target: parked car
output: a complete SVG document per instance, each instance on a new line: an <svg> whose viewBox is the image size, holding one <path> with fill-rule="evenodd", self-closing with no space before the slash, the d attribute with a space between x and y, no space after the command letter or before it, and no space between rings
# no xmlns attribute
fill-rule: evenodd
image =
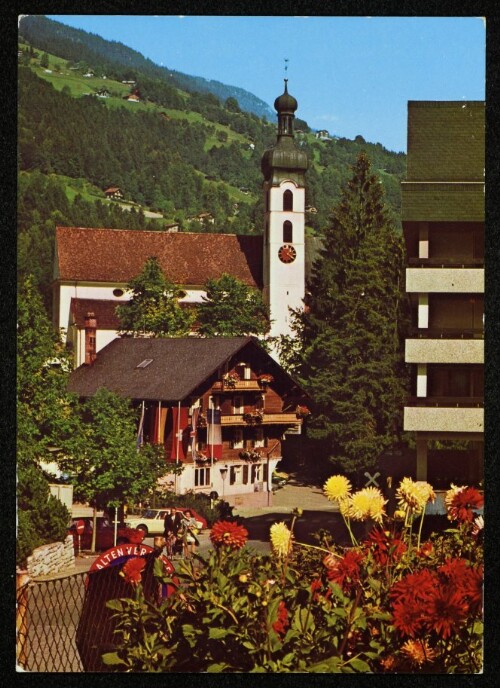
<svg viewBox="0 0 500 688"><path fill-rule="evenodd" d="M147 509L139 516L129 516L126 521L125 525L131 528L136 528L144 532L145 536L150 535L162 535L164 531L164 519L168 508L161 508L159 509ZM198 523L197 526L200 530L207 528L207 520L201 516L193 509L189 507L173 507L175 510L185 512L189 510Z"/></svg>
<svg viewBox="0 0 500 688"><path fill-rule="evenodd" d="M286 473L282 472L274 471L272 475L272 483L273 489L278 489L285 486L287 483L290 476Z"/></svg>
<svg viewBox="0 0 500 688"><path fill-rule="evenodd" d="M90 550L92 546L93 517L82 517L84 518L73 519L67 532L73 536L75 553L82 550ZM115 524L106 517L97 517L96 543L95 547L97 551L106 550L114 546ZM118 524L116 545L128 543L140 544L143 540L145 536L144 531L126 526L123 524ZM83 522L84 529L80 537L77 532L77 523Z"/></svg>

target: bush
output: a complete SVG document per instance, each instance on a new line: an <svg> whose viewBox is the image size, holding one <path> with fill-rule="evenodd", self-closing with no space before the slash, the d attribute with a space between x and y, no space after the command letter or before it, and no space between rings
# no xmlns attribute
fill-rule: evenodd
<svg viewBox="0 0 500 688"><path fill-rule="evenodd" d="M69 511L62 502L50 494L49 484L38 467L32 466L26 468L19 467L18 480L18 525L16 555L16 565L24 568L27 559L36 547L49 543L63 541L66 537L70 515Z"/></svg>

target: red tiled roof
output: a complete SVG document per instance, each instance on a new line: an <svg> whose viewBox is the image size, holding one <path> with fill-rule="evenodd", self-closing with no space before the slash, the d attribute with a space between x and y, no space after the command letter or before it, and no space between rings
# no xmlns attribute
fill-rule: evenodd
<svg viewBox="0 0 500 688"><path fill-rule="evenodd" d="M106 329L117 330L119 326L119 322L115 312L116 307L125 302L116 300L107 300L76 298L72 298L70 308L72 320L79 329L83 329L86 315L89 312L93 312L97 320L98 329Z"/></svg>
<svg viewBox="0 0 500 688"><path fill-rule="evenodd" d="M97 323L98 330L119 330L119 320L116 314L115 310L117 306L127 303L127 301L121 300L88 299L84 298L71 298L70 309L72 321L79 329L84 329L86 315L90 312L94 313ZM187 302L180 302L181 308L194 308L195 304Z"/></svg>
<svg viewBox="0 0 500 688"><path fill-rule="evenodd" d="M121 230L67 227L56 227L56 254L58 270L57 278L62 281L87 281L125 283L140 273L146 260L153 256L157 257L167 278L179 285L202 285L210 278L219 278L224 271L241 280L250 286L262 287L262 236L201 233L174 233L133 230Z"/></svg>

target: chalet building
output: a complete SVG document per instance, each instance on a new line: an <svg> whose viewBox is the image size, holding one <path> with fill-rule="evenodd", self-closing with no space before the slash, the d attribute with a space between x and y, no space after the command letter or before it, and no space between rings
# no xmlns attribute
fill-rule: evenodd
<svg viewBox="0 0 500 688"><path fill-rule="evenodd" d="M57 227L54 266L53 299L54 327L64 332L68 342L73 344L76 366L84 362L84 320L87 312L93 313L98 323L96 336L97 352L118 334L118 320L112 313L113 307L130 298L126 288L131 279L140 273L147 259L156 256L167 278L179 286L184 293L181 304L195 304L202 301L206 279L218 279L224 273L228 273L253 288L260 290L270 310L272 324L270 335L292 334L289 309L302 309L305 290L305 278L317 249L314 239L305 241L305 175L308 165L307 154L295 145L293 126L297 101L289 94L286 79L284 93L274 101L278 116L277 140L275 145L264 153L262 160L263 186L265 205L265 230L263 236L199 233L156 232L69 227Z"/></svg>
<svg viewBox="0 0 500 688"><path fill-rule="evenodd" d="M123 199L123 193L119 187L108 187L104 192L107 198L116 199Z"/></svg>
<svg viewBox="0 0 500 688"><path fill-rule="evenodd" d="M408 258L406 289L411 300L413 329L406 343L405 358L413 370L413 396L404 411L404 429L415 434L417 452L416 478L429 481L436 487L447 487L451 481L461 484L476 484L483 478L484 320L484 177L485 143L484 102L408 102L408 138L407 181L402 183L402 218ZM457 451L457 441L463 444L461 451Z"/></svg>
<svg viewBox="0 0 500 688"><path fill-rule="evenodd" d="M167 468L167 477L176 493L213 491L234 505L242 504L269 505L272 499L272 473L281 459L283 445L288 432L299 433L307 411L307 399L298 386L254 338L116 338L96 354L95 347L95 321L87 319L87 348L89 365L81 366L70 375L70 390L83 398L92 397L101 386L132 400L141 416L138 440L163 445ZM168 471L168 465L183 465L182 473L176 476Z"/></svg>

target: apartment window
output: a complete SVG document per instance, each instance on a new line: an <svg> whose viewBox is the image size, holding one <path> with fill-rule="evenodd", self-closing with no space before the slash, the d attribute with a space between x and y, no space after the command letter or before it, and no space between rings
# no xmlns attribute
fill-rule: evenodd
<svg viewBox="0 0 500 688"><path fill-rule="evenodd" d="M289 221L285 221L283 224L283 242L286 243L292 243L293 241L293 230L292 223Z"/></svg>
<svg viewBox="0 0 500 688"><path fill-rule="evenodd" d="M254 429L254 433L253 446L256 448L265 446L264 431L263 427L258 427Z"/></svg>
<svg viewBox="0 0 500 688"><path fill-rule="evenodd" d="M293 211L293 194L291 190L285 190L284 194L283 195L283 210L286 211Z"/></svg>
<svg viewBox="0 0 500 688"><path fill-rule="evenodd" d="M231 442L232 448L236 449L239 448L243 448L244 445L243 440L243 429L241 428L234 428L233 431L232 441Z"/></svg>
<svg viewBox="0 0 500 688"><path fill-rule="evenodd" d="M201 468L195 468L195 487L206 486L210 485L210 467L205 467Z"/></svg>
<svg viewBox="0 0 500 688"><path fill-rule="evenodd" d="M244 399L242 395L235 395L233 398L233 412L235 415L244 413Z"/></svg>

